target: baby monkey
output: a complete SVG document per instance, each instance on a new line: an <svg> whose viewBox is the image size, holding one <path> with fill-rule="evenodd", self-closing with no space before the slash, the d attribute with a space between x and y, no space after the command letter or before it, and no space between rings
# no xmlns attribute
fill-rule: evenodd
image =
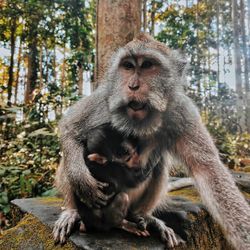
<svg viewBox="0 0 250 250"><path fill-rule="evenodd" d="M109 123L90 130L84 143L86 144L86 151L84 154L85 162L91 173L97 180L108 184L104 191L104 193L110 194L110 201L107 206L97 209L91 209L84 205L84 203L77 199L79 213L84 223L84 226L88 229L108 230L115 227L135 234L139 236L149 236L148 230L140 230L139 228L143 221L137 224L126 220L128 213L130 203L128 194L126 192L127 188L136 186L138 181L135 181L134 175L138 171L140 171L140 159L137 139L133 137L125 137L112 128Z"/></svg>

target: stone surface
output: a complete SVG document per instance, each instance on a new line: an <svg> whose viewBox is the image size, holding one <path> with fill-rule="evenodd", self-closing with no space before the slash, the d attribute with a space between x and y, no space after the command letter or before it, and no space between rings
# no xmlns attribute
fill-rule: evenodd
<svg viewBox="0 0 250 250"><path fill-rule="evenodd" d="M16 224L21 217L24 218L14 227L6 231L0 239L0 250L11 249L59 249L59 246L54 245L51 233L54 223L58 217L61 210L62 200L57 198L42 198L18 199L13 201L12 215ZM222 235L221 231L219 227L202 207L193 203L199 200L197 193L191 188L171 192L170 195L180 195L188 198L190 202L180 199L174 199L180 202L170 212L160 216L166 221L168 225L173 227L187 242L185 246L178 247L175 249L187 249L191 250L206 249L212 250L225 249L230 249ZM60 249L164 249L164 245L160 241L158 237L153 233L149 238L141 238L119 230L115 230L105 233L95 232L82 234L77 229L70 237L67 244Z"/></svg>

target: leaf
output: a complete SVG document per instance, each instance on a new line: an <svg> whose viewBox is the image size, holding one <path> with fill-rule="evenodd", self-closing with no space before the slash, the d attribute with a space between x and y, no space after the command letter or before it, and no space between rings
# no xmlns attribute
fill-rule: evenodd
<svg viewBox="0 0 250 250"><path fill-rule="evenodd" d="M56 188L51 188L53 189L50 189L42 193L43 198L44 197L51 196L55 196L59 193L58 192Z"/></svg>
<svg viewBox="0 0 250 250"><path fill-rule="evenodd" d="M37 130L36 130L29 134L28 137L33 137L41 135L46 136L55 136L56 134L51 132L46 128L42 128Z"/></svg>

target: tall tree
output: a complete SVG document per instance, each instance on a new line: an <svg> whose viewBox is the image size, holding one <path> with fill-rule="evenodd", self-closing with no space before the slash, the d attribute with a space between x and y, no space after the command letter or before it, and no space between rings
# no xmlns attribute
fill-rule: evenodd
<svg viewBox="0 0 250 250"><path fill-rule="evenodd" d="M240 125L240 130L243 131L245 130L245 122L244 103L243 92L242 83L241 72L242 74L241 61L241 54L239 40L239 32L240 28L239 23L239 10L237 2L237 0L232 0L232 9L233 29L233 37L234 45L235 71L236 88L237 96L237 117L239 127Z"/></svg>
<svg viewBox="0 0 250 250"><path fill-rule="evenodd" d="M11 106L12 89L13 85L14 77L14 58L16 43L16 30L17 26L16 17L13 17L10 22L11 22L10 29L10 44L11 48L10 65L9 70L8 87L8 98L7 105L10 106Z"/></svg>
<svg viewBox="0 0 250 250"><path fill-rule="evenodd" d="M96 78L98 79L102 77L107 64L108 59L115 49L124 45L131 40L140 31L141 25L141 0L129 1L131 0L119 0L115 1L109 0L97 0L97 23L96 52ZM94 83L94 89L98 86Z"/></svg>
<svg viewBox="0 0 250 250"><path fill-rule="evenodd" d="M143 0L143 8L142 12L143 16L143 31L146 32L147 30L147 0Z"/></svg>
<svg viewBox="0 0 250 250"><path fill-rule="evenodd" d="M246 15L245 14L245 5L244 0L240 0L240 20L241 28L242 46L243 50L244 74L245 97L246 113L246 128L249 133L250 131L250 94L249 75L249 68L250 52L247 48L247 43L246 30L245 19Z"/></svg>

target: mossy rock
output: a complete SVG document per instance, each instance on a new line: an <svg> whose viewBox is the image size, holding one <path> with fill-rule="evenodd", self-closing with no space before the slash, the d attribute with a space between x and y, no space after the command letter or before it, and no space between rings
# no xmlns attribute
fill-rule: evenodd
<svg viewBox="0 0 250 250"><path fill-rule="evenodd" d="M3 236L0 237L0 250L13 249L64 249L166 249L160 241L158 237L153 233L151 237L145 238L141 238L119 230L113 230L104 233L100 232L87 233L83 234L76 230L70 237L67 244L62 247L54 244L52 236L52 228L61 211L62 200L55 197L43 198L19 199L13 201L13 205L12 214L14 218L23 218L16 226L4 232ZM188 221L181 221L177 226L187 232L187 240L186 245L174 248L177 250L209 250L231 249L224 238L220 228L203 208L196 213L192 213L185 209L179 213L183 214L183 212L187 214ZM198 193L192 188L188 188L169 193L170 197L178 195L187 198L193 204L200 201ZM166 219L168 225L171 226L171 220ZM173 222L173 227L175 230L176 222ZM170 219L174 219L171 215Z"/></svg>

